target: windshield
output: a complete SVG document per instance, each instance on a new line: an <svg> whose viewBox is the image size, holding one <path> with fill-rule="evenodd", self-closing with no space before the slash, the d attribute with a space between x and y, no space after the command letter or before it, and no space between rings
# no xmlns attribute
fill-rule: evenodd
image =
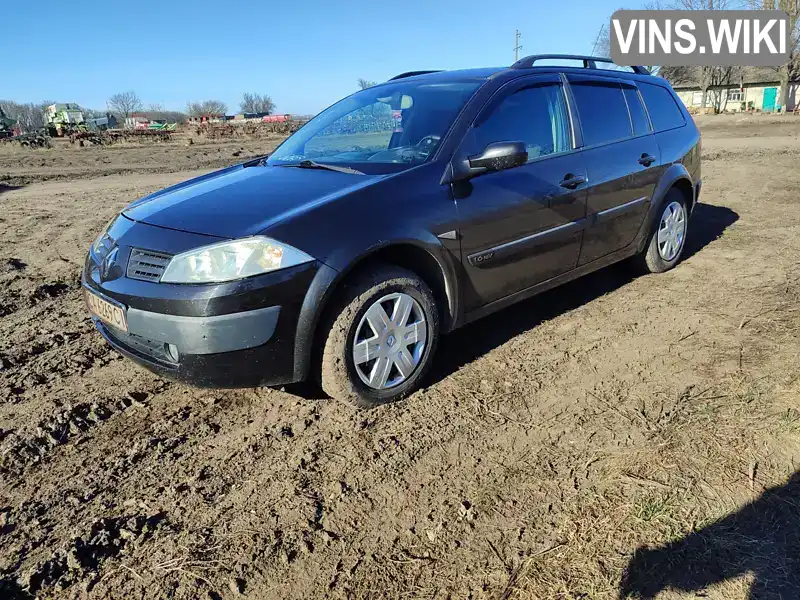
<svg viewBox="0 0 800 600"><path fill-rule="evenodd" d="M272 166L287 166L310 160L317 163L344 164L368 173L383 173L410 167L426 161L433 155L461 109L481 82L445 82L401 81L396 83L362 90L325 110L282 144L269 158L268 164Z"/></svg>

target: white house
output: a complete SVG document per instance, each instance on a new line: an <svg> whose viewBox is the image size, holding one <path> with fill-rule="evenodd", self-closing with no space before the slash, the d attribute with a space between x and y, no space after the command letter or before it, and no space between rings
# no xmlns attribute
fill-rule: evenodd
<svg viewBox="0 0 800 600"><path fill-rule="evenodd" d="M780 112L781 91L777 72L758 69L746 74L737 81L724 86L713 86L707 91L706 110L716 110L720 112ZM689 82L681 84L674 84L673 88L689 110L701 110L703 93L701 88L697 82ZM789 96L787 110L792 111L800 105L800 81L789 81Z"/></svg>

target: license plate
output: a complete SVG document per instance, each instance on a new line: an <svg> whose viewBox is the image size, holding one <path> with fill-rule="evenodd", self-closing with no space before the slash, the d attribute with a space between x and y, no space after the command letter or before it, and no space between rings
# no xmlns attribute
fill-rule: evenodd
<svg viewBox="0 0 800 600"><path fill-rule="evenodd" d="M128 331L125 309L110 302L104 299L84 288L84 293L85 301L90 312L106 324L111 326L124 332Z"/></svg>

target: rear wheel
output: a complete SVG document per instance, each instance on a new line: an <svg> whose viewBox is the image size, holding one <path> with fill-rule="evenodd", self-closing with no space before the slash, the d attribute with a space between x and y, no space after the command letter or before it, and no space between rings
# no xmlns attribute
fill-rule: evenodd
<svg viewBox="0 0 800 600"><path fill-rule="evenodd" d="M678 190L673 188L666 195L661 207L659 216L650 235L649 243L639 258L640 265L646 272L655 273L664 272L672 268L679 262L684 249L688 226L689 214L685 196Z"/></svg>
<svg viewBox="0 0 800 600"><path fill-rule="evenodd" d="M348 401L362 408L367 408L401 399L418 388L430 365L439 334L438 314L434 297L428 286L414 273L395 266L380 266L358 277L343 288L344 294L330 316L324 332L325 338L322 354L320 379L323 390L331 397Z"/></svg>

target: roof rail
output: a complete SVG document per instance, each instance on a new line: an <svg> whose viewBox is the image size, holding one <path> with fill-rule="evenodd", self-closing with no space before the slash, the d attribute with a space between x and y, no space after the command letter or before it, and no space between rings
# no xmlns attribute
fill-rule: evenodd
<svg viewBox="0 0 800 600"><path fill-rule="evenodd" d="M392 81L400 79L414 76L427 74L441 72L441 70L420 70L418 71L411 71L402 73L389 79L388 81Z"/></svg>
<svg viewBox="0 0 800 600"><path fill-rule="evenodd" d="M596 62L609 63L614 64L614 61L609 58L579 55L557 54L544 54L540 55L534 55L523 58L514 63L511 67L520 69L533 67L537 61L554 59L557 60L576 60L583 61L583 67L589 69L598 69ZM649 71L642 66L630 66L634 73L642 75L650 75Z"/></svg>

